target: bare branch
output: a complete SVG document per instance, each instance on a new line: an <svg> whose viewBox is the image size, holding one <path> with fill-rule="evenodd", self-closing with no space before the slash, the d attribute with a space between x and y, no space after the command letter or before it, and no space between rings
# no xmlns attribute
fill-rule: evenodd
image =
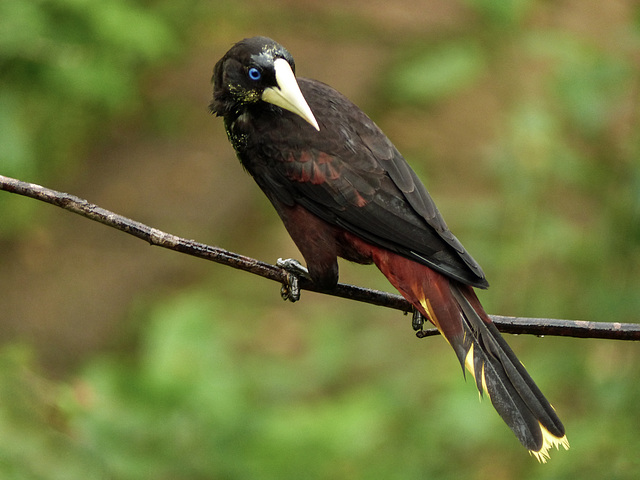
<svg viewBox="0 0 640 480"><path fill-rule="evenodd" d="M217 247L211 246L170 234L109 211L78 197L41 186L0 175L0 189L49 203L103 224L117 229L158 246L208 260L252 273L280 283L286 282L289 275L287 271L279 267ZM640 340L640 324L592 322L541 318L509 317L491 314L492 319L500 331L505 333L592 338L626 340ZM407 312L412 311L412 305L399 295L340 283L334 291L326 292L320 290L308 279L300 277L300 288L307 290ZM422 331L420 337L427 337L439 333L436 329Z"/></svg>

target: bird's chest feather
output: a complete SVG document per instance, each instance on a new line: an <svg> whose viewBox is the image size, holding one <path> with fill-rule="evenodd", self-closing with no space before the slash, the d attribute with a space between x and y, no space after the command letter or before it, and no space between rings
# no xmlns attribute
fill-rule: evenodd
<svg viewBox="0 0 640 480"><path fill-rule="evenodd" d="M301 146L296 134L299 129L297 118L278 111L264 111L257 109L243 111L237 115L225 119L225 127L229 139L244 167L252 174L262 167L268 167L287 158L291 149Z"/></svg>
<svg viewBox="0 0 640 480"><path fill-rule="evenodd" d="M248 113L244 112L234 117L229 118L225 118L225 128L230 142L239 156L246 150L253 130L252 123L252 119Z"/></svg>

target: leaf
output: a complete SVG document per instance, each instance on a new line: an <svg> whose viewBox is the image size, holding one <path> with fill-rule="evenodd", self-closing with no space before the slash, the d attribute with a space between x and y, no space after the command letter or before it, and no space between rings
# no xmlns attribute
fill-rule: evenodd
<svg viewBox="0 0 640 480"><path fill-rule="evenodd" d="M393 99L399 102L406 103L414 102L429 103L446 98L474 84L486 69L486 63L483 51L477 43L472 41L462 41L464 42L449 43L436 48L423 51L394 70L390 83L392 87L390 93Z"/></svg>

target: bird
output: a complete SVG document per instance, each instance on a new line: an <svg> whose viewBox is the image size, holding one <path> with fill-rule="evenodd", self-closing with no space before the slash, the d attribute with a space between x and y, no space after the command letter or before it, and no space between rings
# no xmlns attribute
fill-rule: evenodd
<svg viewBox="0 0 640 480"><path fill-rule="evenodd" d="M569 447L564 427L556 412L537 386L484 310L473 288L486 289L489 284L481 268L450 230L421 180L381 129L359 108L335 89L319 81L296 76L293 56L282 45L267 37L258 36L244 39L234 44L215 65L213 72L213 98L209 106L210 112L223 118L225 130L240 162L270 201L306 262L306 269L299 269L322 291L331 291L338 284L338 257L361 264L375 264L391 283L412 305L416 314L434 324L453 349L463 369L471 373L481 396L488 396L495 409L522 444L539 462L547 462L552 448Z"/></svg>

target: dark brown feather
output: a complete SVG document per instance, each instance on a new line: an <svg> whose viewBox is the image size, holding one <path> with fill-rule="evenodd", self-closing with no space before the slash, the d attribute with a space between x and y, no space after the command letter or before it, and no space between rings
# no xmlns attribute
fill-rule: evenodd
<svg viewBox="0 0 640 480"><path fill-rule="evenodd" d="M290 206L300 205L332 225L342 228L369 241L433 268L448 276L475 287L485 288L489 285L480 267L448 228L426 189L398 151L372 120L341 94L321 82L299 78L299 85L320 126L319 133L297 115L282 110L276 115L270 114L271 106L259 104L250 109L251 124L229 123L230 137L245 137L244 130L251 128L252 134L238 154L243 164L271 199Z"/></svg>

